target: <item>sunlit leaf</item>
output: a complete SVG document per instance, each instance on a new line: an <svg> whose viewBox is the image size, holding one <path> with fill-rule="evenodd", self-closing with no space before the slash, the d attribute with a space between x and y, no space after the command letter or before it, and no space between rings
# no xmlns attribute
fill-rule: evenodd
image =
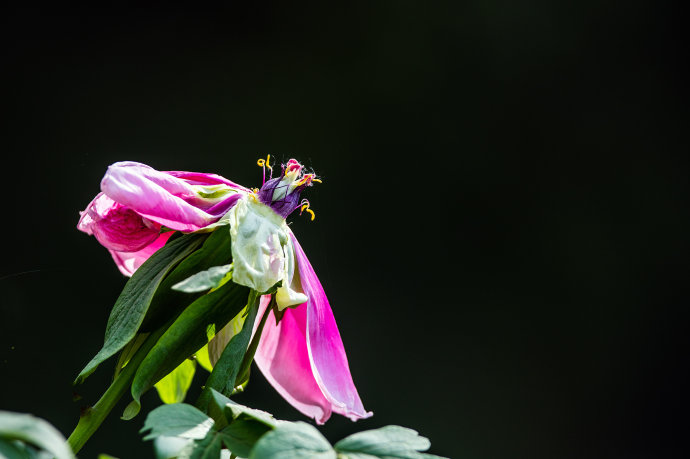
<svg viewBox="0 0 690 459"><path fill-rule="evenodd" d="M273 430L265 434L256 444L249 455L249 459L297 459L306 457L318 459L336 459L336 453L330 444L316 428L303 422L282 422Z"/></svg>
<svg viewBox="0 0 690 459"><path fill-rule="evenodd" d="M220 285L226 275L232 269L232 264L226 264L228 265L215 266L195 274L182 281L175 284L171 287L174 290L186 293L195 293L207 291Z"/></svg>
<svg viewBox="0 0 690 459"><path fill-rule="evenodd" d="M155 385L160 398L165 404L179 403L183 402L194 377L196 365L195 361L187 359L182 362L179 366L157 383Z"/></svg>
<svg viewBox="0 0 690 459"><path fill-rule="evenodd" d="M163 405L151 411L148 415L140 433L150 432L143 439L148 440L161 436L176 437L190 439L203 439L214 425L214 421L205 414L193 406L186 404L179 403L177 404Z"/></svg>

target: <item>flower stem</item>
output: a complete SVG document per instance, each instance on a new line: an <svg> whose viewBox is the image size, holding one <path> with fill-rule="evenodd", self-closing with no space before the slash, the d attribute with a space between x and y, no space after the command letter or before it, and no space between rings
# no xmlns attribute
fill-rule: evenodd
<svg viewBox="0 0 690 459"><path fill-rule="evenodd" d="M118 375L97 403L82 414L76 427L70 436L67 441L75 454L81 449L88 440L96 431L125 392L129 387L139 366L145 357L168 327L164 326L149 335L131 359Z"/></svg>

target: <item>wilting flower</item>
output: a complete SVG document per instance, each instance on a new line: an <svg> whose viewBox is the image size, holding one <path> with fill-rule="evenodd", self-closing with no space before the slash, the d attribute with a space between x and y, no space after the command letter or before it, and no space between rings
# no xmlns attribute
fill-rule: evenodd
<svg viewBox="0 0 690 459"><path fill-rule="evenodd" d="M322 424L334 412L355 420L371 416L364 408L353 383L343 345L326 295L308 259L284 219L297 209L313 214L307 200L300 200L300 193L318 179L292 158L283 168L280 176L265 181L265 167L272 169L266 160L258 161L264 168L264 182L261 189L250 190L217 175L174 171L160 172L137 162L122 162L111 165L101 183L101 193L88 205L79 222L78 229L95 236L100 243L109 250L122 273L131 276L140 265L166 242L174 231L189 232L212 229L221 220L229 224L232 243L233 268L232 281L260 292L266 292L280 282L274 298L282 316L281 321L269 320L263 330L255 358L257 365L280 394L298 410ZM265 311L272 297L264 295L260 308Z"/></svg>

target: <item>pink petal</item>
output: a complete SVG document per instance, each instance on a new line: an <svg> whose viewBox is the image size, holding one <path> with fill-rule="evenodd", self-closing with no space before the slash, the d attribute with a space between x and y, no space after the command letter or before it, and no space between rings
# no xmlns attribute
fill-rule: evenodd
<svg viewBox="0 0 690 459"><path fill-rule="evenodd" d="M110 166L101 183L101 188L103 192L115 201L131 208L139 214L166 227L176 230L189 232L198 230L216 221L220 217L206 212L199 207L209 207L209 203L200 198L191 184L182 179L166 173L158 171L144 164L133 162L119 162Z"/></svg>
<svg viewBox="0 0 690 459"><path fill-rule="evenodd" d="M248 193L252 191L221 176L215 174L181 171L165 171L165 173L182 179L193 185L209 185L224 184L241 191Z"/></svg>
<svg viewBox="0 0 690 459"><path fill-rule="evenodd" d="M332 410L331 404L324 396L314 376L307 347L306 332L306 316L307 304L302 304L296 309L289 308L285 310L284 317L276 327L274 312L271 312L263 331L255 357L255 362L266 378L277 391L294 407L305 415L316 419L317 423L322 424L330 417ZM262 300L260 314L265 310L266 302Z"/></svg>
<svg viewBox="0 0 690 459"><path fill-rule="evenodd" d="M286 400L305 415L315 418L317 423L322 424L335 412L355 420L371 416L372 412L365 412L351 377L343 345L329 304L322 287L300 245L291 233L303 290L310 300L294 308L287 308L283 318L277 326L272 312L264 329L255 358L257 364L267 379Z"/></svg>
<svg viewBox="0 0 690 459"><path fill-rule="evenodd" d="M307 305L307 344L310 354L314 376L325 397L333 404L333 411L354 420L370 417L373 413L365 411L352 379L344 348L330 305L323 289L306 255L292 232L290 234L293 244L303 290L309 298Z"/></svg>
<svg viewBox="0 0 690 459"><path fill-rule="evenodd" d="M83 212L77 228L95 237L106 248L117 251L137 252L153 242L159 236L160 226L156 223L146 220L129 208L117 203L103 193L99 193Z"/></svg>
<svg viewBox="0 0 690 459"><path fill-rule="evenodd" d="M165 244L174 232L175 231L169 231L161 234L152 243L140 250L135 252L120 252L109 249L109 251L115 262L118 268L123 275L131 277L134 273L152 254L165 245Z"/></svg>

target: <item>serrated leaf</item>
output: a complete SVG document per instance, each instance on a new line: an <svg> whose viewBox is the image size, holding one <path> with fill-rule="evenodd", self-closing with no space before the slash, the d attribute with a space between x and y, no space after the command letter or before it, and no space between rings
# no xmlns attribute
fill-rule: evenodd
<svg viewBox="0 0 690 459"><path fill-rule="evenodd" d="M217 290L203 296L187 307L161 337L145 358L137 370L131 389L133 401L122 418L131 419L138 411L140 397L157 382L179 365L183 361L204 345L207 339L206 331L209 324L216 324L216 328L222 327L245 307L250 290L233 282L229 282Z"/></svg>
<svg viewBox="0 0 690 459"><path fill-rule="evenodd" d="M196 366L196 361L186 359L175 369L155 384L155 387L161 400L165 404L179 403L183 402L194 377Z"/></svg>
<svg viewBox="0 0 690 459"><path fill-rule="evenodd" d="M392 459L416 459L436 457L419 452L427 450L430 446L430 441L426 438L421 436L414 430L400 426L391 425L376 429L355 433L338 442L333 446L339 455L351 459L373 458Z"/></svg>
<svg viewBox="0 0 690 459"><path fill-rule="evenodd" d="M0 438L7 440L19 440L25 443L31 444L54 455L58 459L74 459L74 455L68 446L65 439L57 429L43 419L31 415L4 411L0 411Z"/></svg>
<svg viewBox="0 0 690 459"><path fill-rule="evenodd" d="M195 293L207 291L220 285L226 275L232 268L232 264L226 264L228 265L215 266L203 271L197 273L180 282L177 283L171 287L173 290L188 293Z"/></svg>
<svg viewBox="0 0 690 459"><path fill-rule="evenodd" d="M211 389L228 395L233 392L235 381L246 353L251 336L258 309L260 298L256 292L251 291L247 309L247 315L241 332L234 336L228 344L218 360L214 366L212 371L206 382L205 388L200 397L196 405L203 409L207 407L211 397Z"/></svg>
<svg viewBox="0 0 690 459"><path fill-rule="evenodd" d="M214 421L205 414L193 406L186 404L179 403L177 404L163 405L151 411L147 417L144 426L139 433L149 432L143 439L148 440L161 436L176 437L190 439L204 439L214 425Z"/></svg>
<svg viewBox="0 0 690 459"><path fill-rule="evenodd" d="M249 459L297 459L307 457L321 459L336 459L336 453L330 444L316 428L303 422L281 422L274 430L265 434L256 444L249 455Z"/></svg>
<svg viewBox="0 0 690 459"><path fill-rule="evenodd" d="M221 226L208 235L202 246L186 258L165 277L151 302L149 309L141 326L141 331L147 331L158 328L162 323L178 315L188 305L200 297L202 293L190 294L173 290L172 286L197 273L213 266L223 265L232 261L231 242L228 226Z"/></svg>
<svg viewBox="0 0 690 459"><path fill-rule="evenodd" d="M104 361L122 349L126 344L132 340L139 329L147 313L150 303L163 279L168 272L202 243L203 236L192 234L188 234L169 241L140 266L124 287L111 312L106 329L104 343L102 348L80 373L76 379L75 384L81 383L87 377Z"/></svg>

